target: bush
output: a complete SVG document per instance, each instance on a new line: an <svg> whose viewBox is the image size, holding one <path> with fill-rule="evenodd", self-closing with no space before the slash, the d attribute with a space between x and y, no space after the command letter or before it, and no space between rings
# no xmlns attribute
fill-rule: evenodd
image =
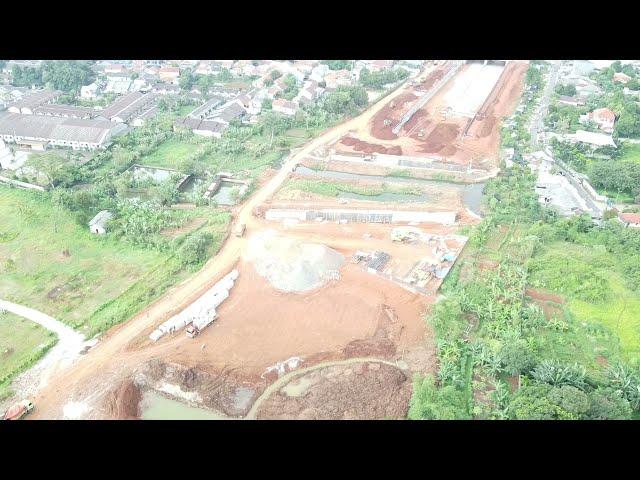
<svg viewBox="0 0 640 480"><path fill-rule="evenodd" d="M411 399L408 415L408 419L418 420L422 419L427 420L440 420L471 419L466 407L465 393L452 386L437 387L433 376L429 376L422 379L417 376L414 380L414 393Z"/></svg>
<svg viewBox="0 0 640 480"><path fill-rule="evenodd" d="M213 236L207 232L196 232L188 237L179 248L177 252L177 256L183 265L197 265L201 263L206 259L208 248L213 243Z"/></svg>

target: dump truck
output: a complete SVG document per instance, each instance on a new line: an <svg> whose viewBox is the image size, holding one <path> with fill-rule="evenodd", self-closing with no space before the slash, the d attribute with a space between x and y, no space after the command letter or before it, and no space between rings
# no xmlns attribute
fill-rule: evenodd
<svg viewBox="0 0 640 480"><path fill-rule="evenodd" d="M243 236L246 229L246 224L242 223L238 224L240 225L237 225L234 231L234 235L237 237L241 237Z"/></svg>
<svg viewBox="0 0 640 480"><path fill-rule="evenodd" d="M5 413L2 420L18 420L24 417L34 409L34 405L31 401L27 400L22 401L17 403L10 407Z"/></svg>

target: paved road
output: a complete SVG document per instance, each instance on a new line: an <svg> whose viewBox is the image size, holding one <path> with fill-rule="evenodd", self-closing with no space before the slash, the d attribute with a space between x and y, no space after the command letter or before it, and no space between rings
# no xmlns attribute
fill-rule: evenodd
<svg viewBox="0 0 640 480"><path fill-rule="evenodd" d="M552 64L548 80L543 92L538 109L533 116L530 129L531 141L531 145L534 149L538 146L539 134L544 130L544 119L546 118L548 111L549 103L558 78L558 73L561 63L560 61L551 61Z"/></svg>
<svg viewBox="0 0 640 480"><path fill-rule="evenodd" d="M68 326L48 315L34 309L0 299L0 310L5 310L34 322L57 334L58 340L55 346L40 360L33 367L14 378L11 387L16 393L16 397L32 397L40 388L44 387L51 376L58 368L65 368L76 360L87 344L83 335L78 333Z"/></svg>

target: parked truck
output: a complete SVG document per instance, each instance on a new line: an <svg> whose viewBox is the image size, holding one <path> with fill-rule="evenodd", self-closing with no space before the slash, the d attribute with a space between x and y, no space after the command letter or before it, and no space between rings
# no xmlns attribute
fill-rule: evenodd
<svg viewBox="0 0 640 480"><path fill-rule="evenodd" d="M241 237L243 236L246 229L246 225L243 223L241 223L237 225L234 231L234 235L237 237Z"/></svg>
<svg viewBox="0 0 640 480"><path fill-rule="evenodd" d="M28 400L23 400L15 404L8 409L3 416L3 420L17 420L21 419L31 412L34 408L34 404Z"/></svg>

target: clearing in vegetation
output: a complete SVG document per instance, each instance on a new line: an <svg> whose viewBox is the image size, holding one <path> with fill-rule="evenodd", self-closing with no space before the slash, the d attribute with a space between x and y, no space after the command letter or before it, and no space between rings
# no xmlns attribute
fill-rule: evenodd
<svg viewBox="0 0 640 480"><path fill-rule="evenodd" d="M145 165L167 168L178 169L184 159L195 152L198 148L197 144L186 142L171 138L160 144L151 154L144 156L140 159L140 164Z"/></svg>

